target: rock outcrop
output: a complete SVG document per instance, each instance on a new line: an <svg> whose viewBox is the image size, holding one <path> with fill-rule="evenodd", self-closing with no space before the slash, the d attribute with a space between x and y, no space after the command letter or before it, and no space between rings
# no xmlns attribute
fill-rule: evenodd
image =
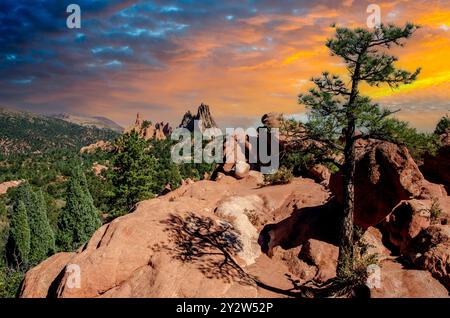
<svg viewBox="0 0 450 318"><path fill-rule="evenodd" d="M437 188L425 180L417 165L406 148L387 142L375 140L360 140L356 146L355 202L355 224L365 229L379 223L403 200L408 200L413 198L422 199L431 199L436 196L445 194L441 188ZM336 173L331 176L329 186L339 203L343 204L342 173Z"/></svg>
<svg viewBox="0 0 450 318"><path fill-rule="evenodd" d="M91 154L98 150L104 151L106 152L110 152L114 151L114 146L110 143L112 142L106 141L101 140L97 142L81 148L80 151L80 153L84 153Z"/></svg>
<svg viewBox="0 0 450 318"><path fill-rule="evenodd" d="M129 127L125 130L125 134L133 131L137 132L139 136L146 140L154 139L159 140L165 140L171 135L172 131L172 127L170 127L169 123L162 122L158 122L154 124L148 121L142 120L138 112L135 122L134 126Z"/></svg>
<svg viewBox="0 0 450 318"><path fill-rule="evenodd" d="M101 176L102 172L108 170L108 167L104 165L100 164L96 162L94 162L91 171L97 176Z"/></svg>
<svg viewBox="0 0 450 318"><path fill-rule="evenodd" d="M410 242L409 246L405 249L404 253L409 260L418 268L427 270L444 285L450 290L450 225L435 224L437 225L432 225L422 231Z"/></svg>
<svg viewBox="0 0 450 318"><path fill-rule="evenodd" d="M264 114L261 119L262 124L267 127L270 128L279 128L281 127L281 123L283 119L283 114L275 112L269 112L271 113Z"/></svg>
<svg viewBox="0 0 450 318"><path fill-rule="evenodd" d="M1 183L0 184L0 195L3 195L7 193L8 189L16 187L20 185L23 181L24 180L18 180L14 181L9 181Z"/></svg>
<svg viewBox="0 0 450 318"><path fill-rule="evenodd" d="M431 155L429 154L425 155L423 164L420 167L425 176L431 181L438 183L444 184L449 192L450 190L450 129L447 129L446 133L440 136L442 147L438 151L436 155Z"/></svg>
<svg viewBox="0 0 450 318"><path fill-rule="evenodd" d="M427 228L431 225L431 212L432 200L414 200L403 201L393 209L392 213L388 215L382 225L388 236L388 240L403 253L408 247L413 239L423 230Z"/></svg>
<svg viewBox="0 0 450 318"><path fill-rule="evenodd" d="M197 129L202 132L209 128L218 128L218 127L211 114L209 106L205 104L201 103L201 104L198 108L197 113L195 116L189 111L185 113L181 122L179 126L181 128L185 128L192 132ZM195 128L196 122L198 126Z"/></svg>
<svg viewBox="0 0 450 318"><path fill-rule="evenodd" d="M322 191L319 185L298 180L291 184L270 189L258 187L254 178L236 179L225 176L219 181L201 181L183 186L163 196L140 203L135 212L119 218L97 230L89 242L76 252L57 254L28 272L23 284L21 297L252 297L264 297L283 296L255 285L240 275L222 252L232 253L237 263L251 275L256 275L267 284L286 289L292 286L284 275L289 269L283 261L272 261L262 254L257 243L257 235L263 224L274 218L270 212L283 203L290 193L294 192L301 196L306 204L314 205L321 201L316 195ZM72 273L67 270L69 264L80 266L80 288L71 288Z"/></svg>
<svg viewBox="0 0 450 318"><path fill-rule="evenodd" d="M287 297L286 291L293 287L286 274L302 282L312 279L323 281L334 275L337 256L337 248L330 233L335 226L333 206L327 206L328 193L323 187L309 179L296 178L291 184L258 188L256 178L249 176L241 180L224 175L217 181L203 181L188 183L164 196L141 202L133 213L116 219L98 229L87 244L74 253L57 253L29 271L22 284L21 297L216 297L220 298L243 297ZM426 271L405 269L389 256L381 241L381 234L371 227L368 232L372 249L382 255L382 287L372 291L375 297L447 297L448 291ZM423 267L435 268L435 277L440 273L445 274L438 260L446 250L435 250L428 247L423 254L431 253L423 262ZM265 255L265 234L281 243L271 246L271 259ZM268 231L263 231L271 221L275 225ZM254 277L265 284L255 285ZM424 283L428 288L418 288Z"/></svg>
<svg viewBox="0 0 450 318"><path fill-rule="evenodd" d="M331 173L329 169L325 166L321 164L316 164L311 167L302 173L302 176L312 179L318 183L328 186L330 181L331 175Z"/></svg>
<svg viewBox="0 0 450 318"><path fill-rule="evenodd" d="M223 146L223 163L218 167L217 172L222 172L235 177L241 179L247 176L249 172L252 168L252 165L248 163L249 161L249 155L252 150L251 144L248 140L246 135L236 133L228 136L225 140Z"/></svg>
<svg viewBox="0 0 450 318"><path fill-rule="evenodd" d="M337 246L318 240L313 239L309 239L302 246L299 256L299 258L303 260L308 264L315 266L318 269L313 279L319 282L325 282L330 279L336 276L336 268L339 250Z"/></svg>

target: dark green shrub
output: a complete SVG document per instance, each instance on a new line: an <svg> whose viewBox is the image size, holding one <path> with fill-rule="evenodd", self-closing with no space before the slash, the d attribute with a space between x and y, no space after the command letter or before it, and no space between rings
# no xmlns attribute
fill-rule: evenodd
<svg viewBox="0 0 450 318"><path fill-rule="evenodd" d="M436 127L434 132L436 135L440 135L446 132L446 130L450 128L450 119L447 114L446 116L442 117L438 123Z"/></svg>

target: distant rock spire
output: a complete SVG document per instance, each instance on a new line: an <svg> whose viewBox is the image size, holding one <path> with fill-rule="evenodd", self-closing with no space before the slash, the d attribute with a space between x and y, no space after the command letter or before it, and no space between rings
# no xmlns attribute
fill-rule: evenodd
<svg viewBox="0 0 450 318"><path fill-rule="evenodd" d="M138 111L135 123L135 127L138 128L140 128L142 126L142 122L141 117L139 112Z"/></svg>
<svg viewBox="0 0 450 318"><path fill-rule="evenodd" d="M216 128L218 127L211 114L209 106L203 103L198 107L197 113L194 117L190 111L188 111L184 114L183 118L179 127L189 129L191 132L195 130L194 123L197 119L199 128L202 133L205 129L212 128Z"/></svg>
<svg viewBox="0 0 450 318"><path fill-rule="evenodd" d="M138 111L136 118L135 124L125 130L125 133L129 133L133 131L137 132L140 137L146 140L154 139L159 140L164 140L171 135L172 131L172 127L170 127L169 123L162 122L158 122L153 125L151 122L145 122L141 117L140 113ZM144 122L147 124L144 126Z"/></svg>

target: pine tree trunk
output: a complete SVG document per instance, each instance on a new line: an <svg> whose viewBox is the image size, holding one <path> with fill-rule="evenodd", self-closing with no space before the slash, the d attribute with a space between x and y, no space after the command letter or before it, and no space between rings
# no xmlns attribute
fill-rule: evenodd
<svg viewBox="0 0 450 318"><path fill-rule="evenodd" d="M355 128L354 122L349 125L346 135L346 145L344 153L345 157L345 163L343 169L343 186L344 206L341 226L340 227L339 255L337 267L337 276L342 277L351 272L353 265L353 234L354 196L354 185L355 163L355 153L353 137Z"/></svg>
<svg viewBox="0 0 450 318"><path fill-rule="evenodd" d="M345 133L344 164L343 167L343 195L344 203L342 221L340 228L339 247L339 254L336 273L338 277L344 277L353 271L354 254L353 251L353 237L354 227L353 223L354 211L354 201L355 195L354 186L355 164L355 154L354 139L356 127L356 118L354 112L354 105L357 100L360 71L361 65L360 60L359 56L355 67L355 71L352 77L352 88L346 112L347 120L347 125Z"/></svg>

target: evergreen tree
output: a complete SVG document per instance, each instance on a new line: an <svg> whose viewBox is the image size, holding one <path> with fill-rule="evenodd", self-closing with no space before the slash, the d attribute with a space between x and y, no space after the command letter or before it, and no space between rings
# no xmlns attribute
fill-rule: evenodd
<svg viewBox="0 0 450 318"><path fill-rule="evenodd" d="M179 187L182 179L179 166L172 161L171 154L171 148L174 143L170 140L154 140L156 139L150 141L149 155L155 158L156 162L155 161L154 187L151 189L153 193L157 194L161 192L168 183L172 189Z"/></svg>
<svg viewBox="0 0 450 318"><path fill-rule="evenodd" d="M7 210L6 205L1 199L0 202L0 220L4 219L5 217L6 219L7 214Z"/></svg>
<svg viewBox="0 0 450 318"><path fill-rule="evenodd" d="M434 133L437 135L445 134L446 130L450 129L450 118L446 115L440 119L437 125Z"/></svg>
<svg viewBox="0 0 450 318"><path fill-rule="evenodd" d="M46 206L42 192L40 190L36 193L31 193L32 200L34 204L33 208L29 209L27 208L28 219L31 235L29 259L31 264L36 264L43 260L55 252L55 240L54 233L50 225L47 215Z"/></svg>
<svg viewBox="0 0 450 318"><path fill-rule="evenodd" d="M343 162L335 164L340 167L343 174L343 183L344 203L342 219L340 226L340 243L337 276L344 277L353 270L353 241L354 234L353 222L354 200L355 156L355 142L362 138L380 138L405 144L409 143L416 144L428 141L427 136L420 136L412 130L405 131L407 125L399 121L387 118L393 111L381 108L368 97L361 94L360 89L363 82L371 86L377 87L385 83L392 88L413 82L419 73L420 68L412 73L395 67L396 57L388 54L390 48L403 45L402 40L410 37L418 27L412 24L408 24L402 28L391 25L387 26L383 25L372 30L340 28L336 28L335 37L327 42L327 46L330 50L332 55L340 57L345 65L349 76L342 77L325 72L319 77L312 80L315 86L308 94L299 95L299 102L307 107L309 114L309 120L306 126L306 133L308 138L320 143L320 156L332 161L339 154L343 155ZM418 142L419 137L423 137L422 141Z"/></svg>
<svg viewBox="0 0 450 318"><path fill-rule="evenodd" d="M89 240L92 235L101 225L101 221L90 194L88 190L82 188L79 177L72 176L68 185L67 192L66 205L61 212L58 218L57 246L62 250L69 251L76 249Z"/></svg>
<svg viewBox="0 0 450 318"><path fill-rule="evenodd" d="M28 259L30 251L30 243L31 237L26 208L22 201L17 201L14 206L11 216L10 225L10 229L8 243L8 258L16 265L25 265L28 263Z"/></svg>
<svg viewBox="0 0 450 318"><path fill-rule="evenodd" d="M25 206L27 213L28 217L28 221L30 221L29 211L30 211L34 208L36 204L32 189L29 183L27 181L22 183L15 189L13 189L14 193L13 196L16 202L21 201Z"/></svg>
<svg viewBox="0 0 450 318"><path fill-rule="evenodd" d="M116 207L128 211L132 209L137 202L153 197L154 193L152 191L157 185L154 179L156 172L156 159L149 154L149 143L145 140L139 137L135 131L123 135L116 140L116 150L113 159L113 163L114 169L110 170L110 175L112 183L115 187L115 192L113 200Z"/></svg>
<svg viewBox="0 0 450 318"><path fill-rule="evenodd" d="M77 180L78 180L80 186L82 190L86 195L86 198L92 202L93 205L93 199L91 194L89 190L89 187L86 176L82 169L82 167L80 164L76 164L73 169L71 176Z"/></svg>
<svg viewBox="0 0 450 318"><path fill-rule="evenodd" d="M55 251L55 243L54 234L49 222L47 214L46 204L41 191L35 193L28 182L23 182L17 189L15 193L15 197L17 201L21 201L25 207L28 218L28 223L30 230L30 246L29 261L30 265L37 264Z"/></svg>

